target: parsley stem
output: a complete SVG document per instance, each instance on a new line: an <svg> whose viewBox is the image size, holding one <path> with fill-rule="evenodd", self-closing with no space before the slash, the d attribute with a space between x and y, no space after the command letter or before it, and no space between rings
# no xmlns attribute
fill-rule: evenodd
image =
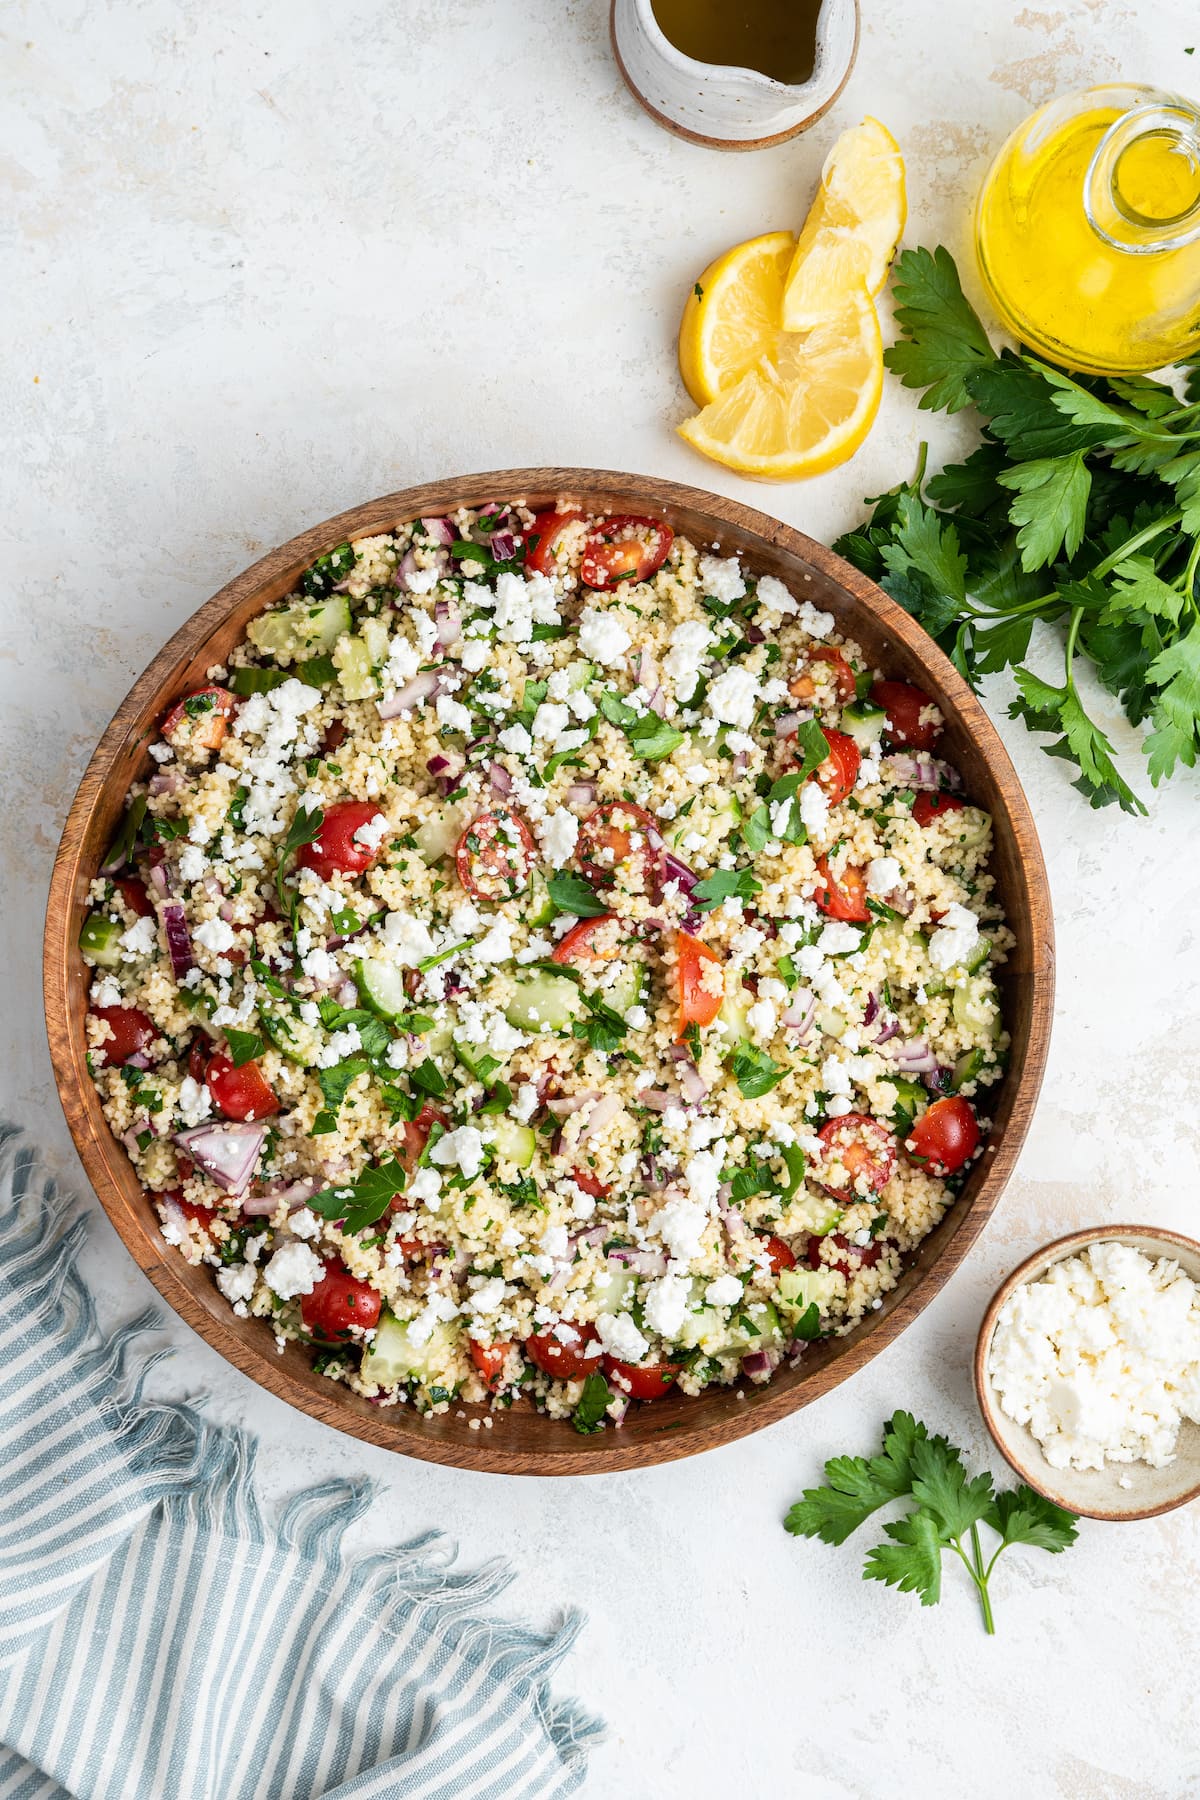
<svg viewBox="0 0 1200 1800"><path fill-rule="evenodd" d="M1186 601L1192 609L1196 611L1196 582L1197 572L1200 567L1200 535L1193 542L1192 550L1180 584Z"/></svg>
<svg viewBox="0 0 1200 1800"><path fill-rule="evenodd" d="M988 1635L996 1635L987 1582L987 1574L984 1570L977 1523L973 1523L971 1527L972 1550L975 1567L978 1572L977 1583L986 1631Z"/></svg>
<svg viewBox="0 0 1200 1800"><path fill-rule="evenodd" d="M1181 522L1183 516L1182 509L1175 509L1133 534L1099 563L1089 572L1092 578L1102 579L1143 545Z"/></svg>
<svg viewBox="0 0 1200 1800"><path fill-rule="evenodd" d="M1084 613L1083 607L1073 607L1065 647L1066 686L1069 693L1075 694L1075 685L1073 671L1077 640Z"/></svg>

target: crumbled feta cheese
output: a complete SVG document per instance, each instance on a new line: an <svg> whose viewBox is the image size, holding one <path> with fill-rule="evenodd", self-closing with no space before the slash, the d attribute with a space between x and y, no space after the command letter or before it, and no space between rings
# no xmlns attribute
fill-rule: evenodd
<svg viewBox="0 0 1200 1800"><path fill-rule="evenodd" d="M137 918L122 934L120 940L122 961L133 962L154 954L157 947L157 922L153 914ZM234 942L233 933L224 921L217 919L211 924L219 929L220 933L227 934L226 940L219 947L226 948ZM193 934L194 940L204 945L205 941L201 934L209 927L199 926Z"/></svg>
<svg viewBox="0 0 1200 1800"><path fill-rule="evenodd" d="M537 824L538 840L547 859L555 869L560 869L569 861L574 852L579 830L579 822L577 816L567 808L560 807Z"/></svg>
<svg viewBox="0 0 1200 1800"><path fill-rule="evenodd" d="M672 682L677 700L683 704L691 698L713 640L709 626L702 620L686 620L675 625L671 632L670 647L663 660L663 670Z"/></svg>
<svg viewBox="0 0 1200 1800"><path fill-rule="evenodd" d="M186 842L179 857L178 870L181 880L188 884L193 884L202 880L210 865L209 859L200 847Z"/></svg>
<svg viewBox="0 0 1200 1800"><path fill-rule="evenodd" d="M666 1340L677 1337L687 1315L690 1295L690 1281L668 1273L654 1282L645 1290L643 1305L645 1323Z"/></svg>
<svg viewBox="0 0 1200 1800"><path fill-rule="evenodd" d="M759 578L756 591L756 600L759 611L769 614L773 622L798 613L800 605L780 580L770 575Z"/></svg>
<svg viewBox="0 0 1200 1800"><path fill-rule="evenodd" d="M699 575L705 594L724 604L729 604L743 596L747 590L737 557L721 559L707 553L699 559Z"/></svg>
<svg viewBox="0 0 1200 1800"><path fill-rule="evenodd" d="M388 912L384 922L382 932L383 941L391 957L402 967L412 968L436 953L434 941L428 927L410 912Z"/></svg>
<svg viewBox="0 0 1200 1800"><path fill-rule="evenodd" d="M584 656L607 667L615 667L621 664L632 642L630 633L613 611L587 606L580 614L577 631L579 649Z"/></svg>
<svg viewBox="0 0 1200 1800"><path fill-rule="evenodd" d="M440 1204L442 1177L435 1168L423 1167L416 1170L406 1190L406 1201L423 1203L430 1211L437 1211Z"/></svg>
<svg viewBox="0 0 1200 1800"><path fill-rule="evenodd" d="M708 690L705 703L708 710L717 721L745 729L753 724L758 687L757 677L749 670L737 665L727 669L712 682Z"/></svg>
<svg viewBox="0 0 1200 1800"><path fill-rule="evenodd" d="M937 929L930 939L928 953L933 966L943 972L965 961L976 948L979 940L978 918L971 910L953 902L946 910Z"/></svg>
<svg viewBox="0 0 1200 1800"><path fill-rule="evenodd" d="M119 1006L123 1003L123 994L119 985L112 976L106 974L92 984L89 997L92 1007L104 1009Z"/></svg>
<svg viewBox="0 0 1200 1800"><path fill-rule="evenodd" d="M473 1126L465 1125L443 1135L434 1145L430 1153L432 1161L442 1167L457 1166L467 1179L474 1179L482 1166L484 1142L481 1132Z"/></svg>
<svg viewBox="0 0 1200 1800"><path fill-rule="evenodd" d="M569 708L564 704L546 701L538 706L533 719L532 734L534 740L553 740L568 728L570 721Z"/></svg>
<svg viewBox="0 0 1200 1800"><path fill-rule="evenodd" d="M809 780L800 787L799 802L801 819L810 837L818 838L823 837L827 829L830 808L827 794L817 781Z"/></svg>
<svg viewBox="0 0 1200 1800"><path fill-rule="evenodd" d="M806 600L801 602L797 616L800 626L811 637L821 639L827 637L834 628L835 620L833 614L819 610Z"/></svg>
<svg viewBox="0 0 1200 1800"><path fill-rule="evenodd" d="M517 1087L510 1110L511 1115L518 1123L527 1124L539 1107L539 1097L536 1085L530 1082L524 1082Z"/></svg>
<svg viewBox="0 0 1200 1800"><path fill-rule="evenodd" d="M900 864L897 858L890 856L884 856L868 861L865 872L867 891L874 896L881 896L892 892L900 885L902 878Z"/></svg>
<svg viewBox="0 0 1200 1800"><path fill-rule="evenodd" d="M484 937L471 947L471 954L479 961L496 964L511 960L513 956L511 937L513 926L511 921L502 917L497 917Z"/></svg>
<svg viewBox="0 0 1200 1800"><path fill-rule="evenodd" d="M743 1284L737 1276L726 1273L710 1283L705 1291L706 1302L713 1307L726 1308L732 1306L742 1299L743 1291Z"/></svg>
<svg viewBox="0 0 1200 1800"><path fill-rule="evenodd" d="M760 997L748 1010L746 1015L747 1023L752 1034L764 1042L768 1042L774 1037L777 1026L777 1016L775 1007L766 999Z"/></svg>
<svg viewBox="0 0 1200 1800"><path fill-rule="evenodd" d="M506 1285L502 1278L495 1277L488 1280L468 1297L466 1304L467 1308L479 1315L495 1314L503 1304L506 1297Z"/></svg>
<svg viewBox="0 0 1200 1800"><path fill-rule="evenodd" d="M613 1315L601 1314L596 1321L601 1343L605 1351L619 1361L636 1363L644 1356L648 1348L648 1342L627 1312Z"/></svg>
<svg viewBox="0 0 1200 1800"><path fill-rule="evenodd" d="M310 1293L322 1277L324 1266L322 1261L307 1244L291 1239L276 1250L264 1268L263 1273L267 1285L279 1298L286 1300Z"/></svg>
<svg viewBox="0 0 1200 1800"><path fill-rule="evenodd" d="M837 1056L831 1054L823 1062L820 1073L820 1086L829 1095L848 1095L851 1091L851 1082L849 1072Z"/></svg>
<svg viewBox="0 0 1200 1800"><path fill-rule="evenodd" d="M707 1223L708 1209L702 1204L680 1198L668 1202L650 1219L650 1228L658 1234L674 1259L689 1264L700 1254L703 1235Z"/></svg>
<svg viewBox="0 0 1200 1800"><path fill-rule="evenodd" d="M844 954L855 951L860 947L862 935L860 930L845 921L831 920L823 927L817 942L817 949L826 956Z"/></svg>
<svg viewBox="0 0 1200 1800"><path fill-rule="evenodd" d="M186 1128L198 1125L211 1116L211 1097L206 1084L198 1082L189 1075L185 1075L180 1085L178 1104L179 1117Z"/></svg>
<svg viewBox="0 0 1200 1800"><path fill-rule="evenodd" d="M467 706L444 694L438 697L436 704L436 715L441 728L450 732L469 735L471 728L471 715Z"/></svg>
<svg viewBox="0 0 1200 1800"><path fill-rule="evenodd" d="M498 742L501 748L520 758L525 759L531 755L533 746L529 731L523 725L514 724L501 731L498 735Z"/></svg>
<svg viewBox="0 0 1200 1800"><path fill-rule="evenodd" d="M217 1286L235 1308L240 1304L245 1305L253 1295L257 1279L257 1271L245 1262L219 1269L216 1276Z"/></svg>

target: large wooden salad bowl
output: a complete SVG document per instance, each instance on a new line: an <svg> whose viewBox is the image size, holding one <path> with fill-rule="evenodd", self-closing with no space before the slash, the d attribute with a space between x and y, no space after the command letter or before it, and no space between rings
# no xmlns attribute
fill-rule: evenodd
<svg viewBox="0 0 1200 1800"><path fill-rule="evenodd" d="M886 1347L925 1307L967 1254L996 1205L1020 1151L1040 1087L1048 1048L1054 984L1053 929L1045 868L1029 807L998 735L969 687L914 621L869 580L816 541L756 510L673 482L604 471L550 468L503 471L436 482L368 502L311 529L264 557L215 595L177 632L135 684L93 754L70 810L52 875L44 952L44 990L50 1049L64 1112L88 1177L128 1249L171 1306L233 1364L269 1390L328 1424L389 1449L444 1464L508 1474L569 1475L631 1469L693 1454L762 1429L830 1390ZM388 530L400 521L497 500L523 498L537 508L565 497L590 509L657 512L698 543L741 554L753 574L773 574L826 610L888 675L915 682L932 694L946 717L945 754L962 772L969 792L995 819L994 873L1018 947L1000 975L1012 1056L993 1108L995 1126L960 1198L923 1244L883 1306L848 1336L812 1346L795 1368L784 1368L764 1387L715 1388L694 1399L671 1393L651 1406L633 1407L624 1426L586 1437L521 1405L495 1415L492 1430L470 1429L471 1407L424 1420L409 1406L380 1408L311 1371L307 1351L293 1343L280 1356L267 1322L236 1317L204 1267L191 1267L162 1241L154 1212L121 1145L111 1134L85 1064L84 1019L89 976L76 947L90 882L114 833L129 785L148 765L147 745L167 704L224 659L256 613L290 592L304 567L339 542Z"/></svg>

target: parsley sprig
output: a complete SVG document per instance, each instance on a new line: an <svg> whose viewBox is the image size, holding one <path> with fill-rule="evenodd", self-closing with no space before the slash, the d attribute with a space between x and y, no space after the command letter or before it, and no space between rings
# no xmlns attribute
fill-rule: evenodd
<svg viewBox="0 0 1200 1800"><path fill-rule="evenodd" d="M923 1606L940 1601L942 1553L949 1548L961 1559L976 1589L987 1634L995 1633L989 1582L999 1556L1011 1545L1024 1544L1056 1554L1070 1547L1077 1538L1075 1517L1024 1485L996 1493L989 1472L968 1479L959 1450L904 1411L897 1411L884 1427L882 1452L872 1457L836 1457L825 1463L826 1485L806 1491L787 1513L784 1527L791 1533L839 1546L880 1507L892 1501L911 1500L912 1508L901 1518L882 1527L888 1540L869 1551L862 1576L919 1595ZM985 1523L1001 1540L986 1558L978 1530Z"/></svg>
<svg viewBox="0 0 1200 1800"><path fill-rule="evenodd" d="M1075 786L1095 808L1115 802L1131 814L1147 810L1116 766L1111 742L1087 710L1078 685L1079 663L1089 664L1135 725L1148 725L1142 745L1155 787L1181 765L1194 766L1200 741L1200 365L1190 368L1184 397L1149 377L1074 377L1030 355L996 354L963 292L952 256L942 247L906 251L897 259L895 290L902 338L884 357L908 387L925 389L920 406L953 413L974 406L983 417L982 442L967 458L925 481L924 456L915 478L872 501L872 516L835 546L919 620L972 683L1011 664L1019 692L1009 714L1054 739L1042 748L1079 768ZM1064 661L1062 682L1044 679L1025 665L1038 621L1057 631Z"/></svg>

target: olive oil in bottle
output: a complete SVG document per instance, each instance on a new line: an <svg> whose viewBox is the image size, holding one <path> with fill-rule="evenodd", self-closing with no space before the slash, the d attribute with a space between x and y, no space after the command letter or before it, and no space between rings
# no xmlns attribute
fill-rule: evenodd
<svg viewBox="0 0 1200 1800"><path fill-rule="evenodd" d="M653 15L664 36L684 55L701 62L752 69L788 86L807 82L814 72L817 25L822 0L652 0Z"/></svg>

